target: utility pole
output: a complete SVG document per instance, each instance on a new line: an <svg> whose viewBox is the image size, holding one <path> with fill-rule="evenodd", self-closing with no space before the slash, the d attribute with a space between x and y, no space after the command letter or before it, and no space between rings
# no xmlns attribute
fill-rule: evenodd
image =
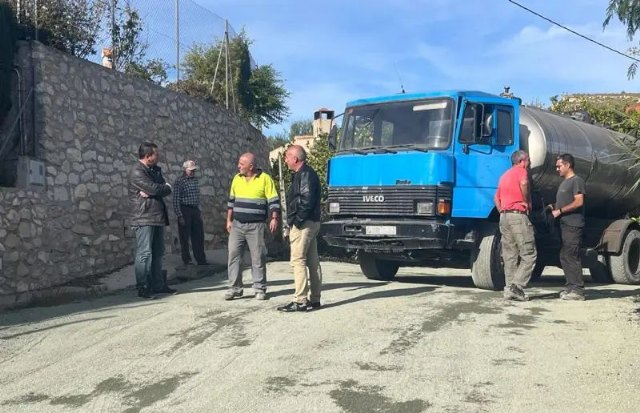
<svg viewBox="0 0 640 413"><path fill-rule="evenodd" d="M34 4L35 4L34 8L34 12L35 30L35 40L37 41L39 40L38 25L38 0L35 0Z"/></svg>
<svg viewBox="0 0 640 413"><path fill-rule="evenodd" d="M225 67L225 94L226 108L229 109L229 75L230 77L229 70L229 46L228 25L228 21L229 20L225 19L225 33L224 44L226 52L225 55L226 62Z"/></svg>
<svg viewBox="0 0 640 413"><path fill-rule="evenodd" d="M117 0L111 0L111 49L112 69L117 71L117 60L118 54L116 42L116 4Z"/></svg>
<svg viewBox="0 0 640 413"><path fill-rule="evenodd" d="M180 0L175 0L175 16L176 38L176 80L179 81L180 79L180 35L179 24L180 20L179 15L179 4Z"/></svg>

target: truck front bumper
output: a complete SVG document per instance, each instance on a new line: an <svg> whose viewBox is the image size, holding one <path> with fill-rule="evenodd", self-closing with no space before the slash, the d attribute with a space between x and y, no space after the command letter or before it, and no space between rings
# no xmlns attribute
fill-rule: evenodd
<svg viewBox="0 0 640 413"><path fill-rule="evenodd" d="M348 249L358 249L373 252L400 252L409 250L432 249L443 249L449 247L455 227L452 225L441 222L416 220L332 220L322 224L322 235L326 242L331 246Z"/></svg>

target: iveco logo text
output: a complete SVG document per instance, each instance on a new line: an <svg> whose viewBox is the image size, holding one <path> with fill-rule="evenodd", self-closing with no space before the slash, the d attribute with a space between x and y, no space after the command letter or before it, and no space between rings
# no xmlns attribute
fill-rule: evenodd
<svg viewBox="0 0 640 413"><path fill-rule="evenodd" d="M363 202L377 202L379 203L384 202L385 199L383 195L363 195Z"/></svg>

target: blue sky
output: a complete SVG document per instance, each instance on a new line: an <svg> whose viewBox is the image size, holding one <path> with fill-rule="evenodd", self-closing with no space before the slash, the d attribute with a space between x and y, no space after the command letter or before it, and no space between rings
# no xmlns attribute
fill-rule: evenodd
<svg viewBox="0 0 640 413"><path fill-rule="evenodd" d="M238 32L243 26L253 42L252 53L257 64L272 64L280 73L291 96L288 104L292 114L286 123L272 126L263 132L268 135L288 130L290 121L311 118L314 110L325 106L341 113L346 102L354 99L400 92L401 81L407 93L447 89L470 89L498 93L507 85L526 102L538 101L547 105L551 96L565 93L638 91L638 80L627 80L626 74L629 60L582 39L535 16L504 0L364 0L342 1L328 0L320 2L282 0L196 0L198 4L227 19ZM585 35L624 52L632 45L628 40L623 26L616 21L603 32L602 23L608 0L519 0L522 4Z"/></svg>

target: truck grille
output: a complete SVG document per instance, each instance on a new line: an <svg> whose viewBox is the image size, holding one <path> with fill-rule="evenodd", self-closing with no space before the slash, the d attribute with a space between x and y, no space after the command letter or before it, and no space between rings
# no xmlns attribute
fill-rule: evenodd
<svg viewBox="0 0 640 413"><path fill-rule="evenodd" d="M356 187L335 187L329 188L328 193L327 204L337 201L340 205L340 213L329 213L332 217L347 216L417 216L415 208L416 201L433 201L435 211L439 199L452 200L452 190L450 186L427 186L396 187L382 186Z"/></svg>

